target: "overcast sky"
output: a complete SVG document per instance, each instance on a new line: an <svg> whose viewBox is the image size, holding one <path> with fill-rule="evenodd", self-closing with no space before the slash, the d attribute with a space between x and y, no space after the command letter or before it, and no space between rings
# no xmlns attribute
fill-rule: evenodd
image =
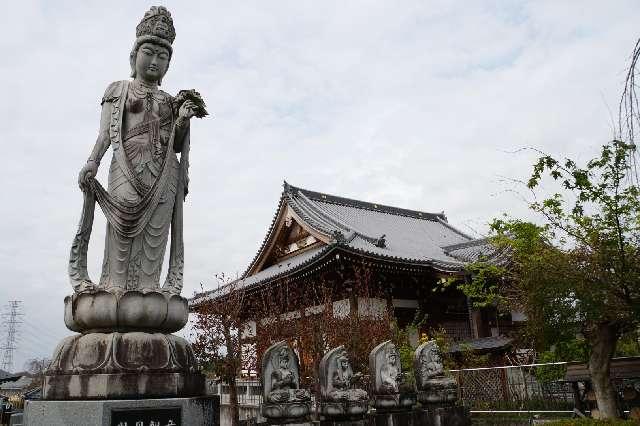
<svg viewBox="0 0 640 426"><path fill-rule="evenodd" d="M412 209L446 213L451 223L468 232L485 232L487 221L503 212L526 215L526 206L507 179L527 177L533 156L508 152L529 145L557 155L585 159L610 138L628 59L639 33L639 1L375 1L255 1L165 1L173 16L177 33L171 65L162 85L168 93L193 87L203 94L212 117L192 122L191 185L185 208L186 283L183 294L190 297L200 284L211 285L214 273L240 274L254 255L275 212L283 180L308 189ZM0 304L21 299L25 316L14 367L21 368L26 358L50 356L58 340L69 333L63 325L63 297L71 292L66 271L69 249L81 211L82 196L75 182L97 136L101 97L109 82L129 78L128 58L138 22L154 1L4 1L0 18L0 72L3 100L0 104L0 131L4 148L0 210ZM90 273L98 281L106 222L98 211L89 253ZM104 163L100 175L105 183Z"/></svg>

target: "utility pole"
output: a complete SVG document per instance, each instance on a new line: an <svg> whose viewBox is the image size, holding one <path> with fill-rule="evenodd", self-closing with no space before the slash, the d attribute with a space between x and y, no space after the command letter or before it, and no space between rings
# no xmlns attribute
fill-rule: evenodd
<svg viewBox="0 0 640 426"><path fill-rule="evenodd" d="M3 323L6 329L6 337L3 346L0 348L3 352L2 363L0 368L6 372L13 372L13 356L16 349L16 343L19 332L18 327L21 322L20 317L25 315L21 313L21 301L13 300L15 301L9 301L2 316L3 318Z"/></svg>

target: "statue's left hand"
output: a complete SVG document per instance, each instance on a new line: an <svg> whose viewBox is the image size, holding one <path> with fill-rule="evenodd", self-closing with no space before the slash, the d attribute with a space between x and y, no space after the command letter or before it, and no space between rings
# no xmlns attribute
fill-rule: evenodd
<svg viewBox="0 0 640 426"><path fill-rule="evenodd" d="M98 168L98 163L90 160L85 165L81 170L79 174L78 181L79 186L82 191L86 191L88 187L88 180L96 176Z"/></svg>
<svg viewBox="0 0 640 426"><path fill-rule="evenodd" d="M190 100L187 100L180 106L179 111L179 117L188 120L194 116L196 112L196 106L194 102Z"/></svg>

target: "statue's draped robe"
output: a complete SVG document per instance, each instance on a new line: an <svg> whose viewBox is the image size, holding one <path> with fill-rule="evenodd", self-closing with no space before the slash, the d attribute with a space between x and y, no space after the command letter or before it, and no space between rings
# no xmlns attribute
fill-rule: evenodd
<svg viewBox="0 0 640 426"><path fill-rule="evenodd" d="M382 366L380 374L381 374L382 387L386 392L391 393L395 393L399 392L399 385L397 382L397 377L401 370L398 365L398 360L394 366L387 360L383 366Z"/></svg>
<svg viewBox="0 0 640 426"><path fill-rule="evenodd" d="M93 220L94 200L98 201L108 221L100 286L108 290L157 290L167 243L171 231L171 247L168 273L163 289L178 294L182 286L183 254L182 220L182 205L187 189L187 176L189 139L188 128L182 129L175 126L176 112L172 109L171 96L159 90L142 96L134 88L132 83L121 81L110 84L101 103L103 108L101 131L107 133L114 154L109 169L108 187L106 191L94 178L90 180L80 225L71 253L70 274L72 284L77 288L81 282L90 282L86 270L86 249ZM180 163L176 155L181 149L182 153Z"/></svg>

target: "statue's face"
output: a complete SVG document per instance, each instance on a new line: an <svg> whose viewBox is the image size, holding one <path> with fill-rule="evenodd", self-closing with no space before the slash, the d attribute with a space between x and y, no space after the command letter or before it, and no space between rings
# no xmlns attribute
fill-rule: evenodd
<svg viewBox="0 0 640 426"><path fill-rule="evenodd" d="M164 47L150 43L143 43L137 51L135 63L136 75L145 80L155 82L161 80L167 71L169 63L170 55L169 51Z"/></svg>
<svg viewBox="0 0 640 426"><path fill-rule="evenodd" d="M340 365L343 370L347 370L349 367L349 363L347 359L346 358L342 358L340 361Z"/></svg>
<svg viewBox="0 0 640 426"><path fill-rule="evenodd" d="M289 360L288 356L284 355L282 355L279 360L279 362L280 368L284 369L288 368Z"/></svg>
<svg viewBox="0 0 640 426"><path fill-rule="evenodd" d="M397 359L397 357L395 353L393 352L389 354L388 359L390 365L396 365Z"/></svg>

